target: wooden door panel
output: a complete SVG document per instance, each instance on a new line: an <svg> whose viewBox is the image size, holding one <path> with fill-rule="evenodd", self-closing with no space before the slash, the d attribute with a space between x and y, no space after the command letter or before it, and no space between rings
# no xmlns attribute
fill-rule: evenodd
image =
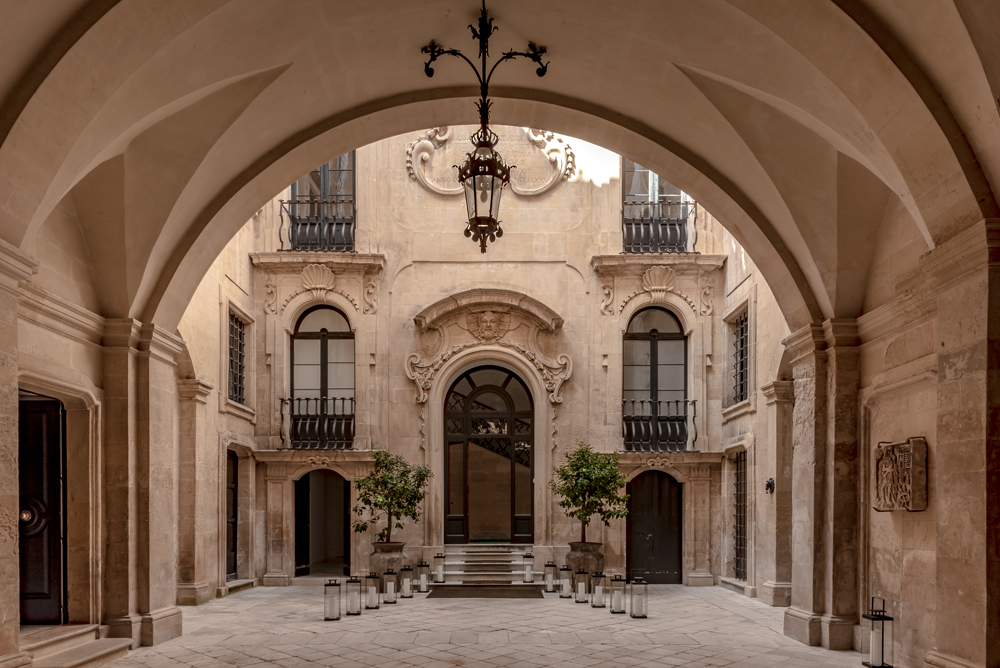
<svg viewBox="0 0 1000 668"><path fill-rule="evenodd" d="M682 508L681 503L681 487L670 475L657 471L648 471L639 475L629 484L630 510L627 522L627 563L629 578L640 577L653 584L680 584L682 580L681 565Z"/></svg>

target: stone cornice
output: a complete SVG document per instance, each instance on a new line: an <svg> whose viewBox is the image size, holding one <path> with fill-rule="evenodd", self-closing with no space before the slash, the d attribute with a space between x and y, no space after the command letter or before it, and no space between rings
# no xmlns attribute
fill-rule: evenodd
<svg viewBox="0 0 1000 668"><path fill-rule="evenodd" d="M591 267L599 277L641 277L651 266L669 266L680 275L704 273L719 270L724 266L726 255L689 253L633 254L622 254L612 255L596 255L591 258Z"/></svg>
<svg viewBox="0 0 1000 668"><path fill-rule="evenodd" d="M18 314L19 318L77 341L100 345L104 334L106 320L99 315L53 294L29 282L24 285L18 305Z"/></svg>
<svg viewBox="0 0 1000 668"><path fill-rule="evenodd" d="M258 461L275 463L286 462L305 464L309 463L309 458L326 458L330 463L353 462L367 463L374 461L372 451L348 450L332 450L328 451L281 449L279 450L257 450L253 452L254 459Z"/></svg>
<svg viewBox="0 0 1000 668"><path fill-rule="evenodd" d="M766 405L772 405L779 402L790 403L794 401L794 381L787 380L783 381L777 380L762 386L760 389L764 396Z"/></svg>
<svg viewBox="0 0 1000 668"><path fill-rule="evenodd" d="M822 325L810 324L803 327L791 333L789 336L782 340L782 343L792 356L792 361L795 361L808 354L826 349L826 341Z"/></svg>
<svg viewBox="0 0 1000 668"><path fill-rule="evenodd" d="M27 280L37 271L38 263L32 258L7 242L0 240L0 288L16 295L19 283Z"/></svg>
<svg viewBox="0 0 1000 668"><path fill-rule="evenodd" d="M183 400L193 401L200 404L207 404L206 398L215 387L211 384L196 378L185 378L177 381L177 385L180 398Z"/></svg>
<svg viewBox="0 0 1000 668"><path fill-rule="evenodd" d="M101 344L106 348L128 348L137 349L141 330L141 323L132 319L127 318L125 319L110 319L106 320Z"/></svg>
<svg viewBox="0 0 1000 668"><path fill-rule="evenodd" d="M828 347L855 347L860 345L860 341L858 325L856 319L829 319L823 322L823 332Z"/></svg>
<svg viewBox="0 0 1000 668"><path fill-rule="evenodd" d="M472 307L508 310L527 316L536 322L543 330L551 332L563 326L563 320L557 313L541 302L523 293L504 289L483 288L464 291L441 300L424 309L413 318L419 331L423 332L450 317L456 312Z"/></svg>
<svg viewBox="0 0 1000 668"><path fill-rule="evenodd" d="M184 340L179 336L168 332L155 325L142 325L139 340L139 351L147 352L154 358L169 364L176 364L176 358L184 349Z"/></svg>
<svg viewBox="0 0 1000 668"><path fill-rule="evenodd" d="M307 252L276 251L249 253L253 264L271 274L300 274L307 265L316 264L323 265L329 268L336 274L381 274L387 265L385 255L379 254L332 252Z"/></svg>

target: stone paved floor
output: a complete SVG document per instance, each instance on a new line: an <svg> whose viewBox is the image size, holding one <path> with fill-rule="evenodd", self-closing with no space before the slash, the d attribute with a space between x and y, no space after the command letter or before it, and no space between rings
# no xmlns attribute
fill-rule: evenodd
<svg viewBox="0 0 1000 668"><path fill-rule="evenodd" d="M548 595L543 599L426 599L426 595L336 622L322 621L322 587L255 588L194 608L184 608L184 635L172 641L131 652L129 657L113 663L110 668L208 668L280 666L284 668L445 667L551 666L561 668L663 666L824 666L859 666L860 654L809 648L781 636L782 611L719 587L695 588L661 584L650 588L649 619L637 620Z"/></svg>

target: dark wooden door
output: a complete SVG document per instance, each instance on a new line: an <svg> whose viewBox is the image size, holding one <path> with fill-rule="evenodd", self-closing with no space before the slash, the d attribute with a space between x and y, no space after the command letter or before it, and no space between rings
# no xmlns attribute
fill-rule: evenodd
<svg viewBox="0 0 1000 668"><path fill-rule="evenodd" d="M237 543L238 521L238 465L239 461L237 455L231 451L227 451L226 487L226 581L235 580L237 576Z"/></svg>
<svg viewBox="0 0 1000 668"><path fill-rule="evenodd" d="M629 579L640 576L651 584L680 584L682 580L681 564L682 506L681 486L671 475L658 471L647 471L634 478L628 487L630 509L627 521L627 566Z"/></svg>
<svg viewBox="0 0 1000 668"><path fill-rule="evenodd" d="M60 624L64 622L64 465L63 410L60 402L53 400L22 400L19 404L19 482L20 612L22 624Z"/></svg>
<svg viewBox="0 0 1000 668"><path fill-rule="evenodd" d="M295 482L294 494L295 498L295 576L309 575L310 569L310 492L309 479L311 474L306 474L299 480Z"/></svg>

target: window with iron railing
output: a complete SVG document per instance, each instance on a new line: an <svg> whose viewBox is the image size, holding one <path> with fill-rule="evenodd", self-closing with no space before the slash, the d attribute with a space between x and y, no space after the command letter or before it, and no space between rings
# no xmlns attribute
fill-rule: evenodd
<svg viewBox="0 0 1000 668"><path fill-rule="evenodd" d="M291 185L289 200L281 200L281 249L297 251L355 251L356 216L355 193L355 152L351 151L325 164L305 175Z"/></svg>
<svg viewBox="0 0 1000 668"><path fill-rule="evenodd" d="M245 347L246 323L236 313L230 312L229 317L228 394L229 399L238 403L243 404L245 400Z"/></svg>
<svg viewBox="0 0 1000 668"><path fill-rule="evenodd" d="M733 348L732 357L732 379L733 379L731 404L736 404L749 399L749 311L744 311L730 322L732 344Z"/></svg>
<svg viewBox="0 0 1000 668"><path fill-rule="evenodd" d="M747 453L744 449L736 454L734 470L734 575L736 579L746 581L747 577Z"/></svg>
<svg viewBox="0 0 1000 668"><path fill-rule="evenodd" d="M622 158L622 198L623 253L677 253L694 252L697 241L697 228L695 224L697 213L697 204L686 194L652 171L630 160Z"/></svg>

